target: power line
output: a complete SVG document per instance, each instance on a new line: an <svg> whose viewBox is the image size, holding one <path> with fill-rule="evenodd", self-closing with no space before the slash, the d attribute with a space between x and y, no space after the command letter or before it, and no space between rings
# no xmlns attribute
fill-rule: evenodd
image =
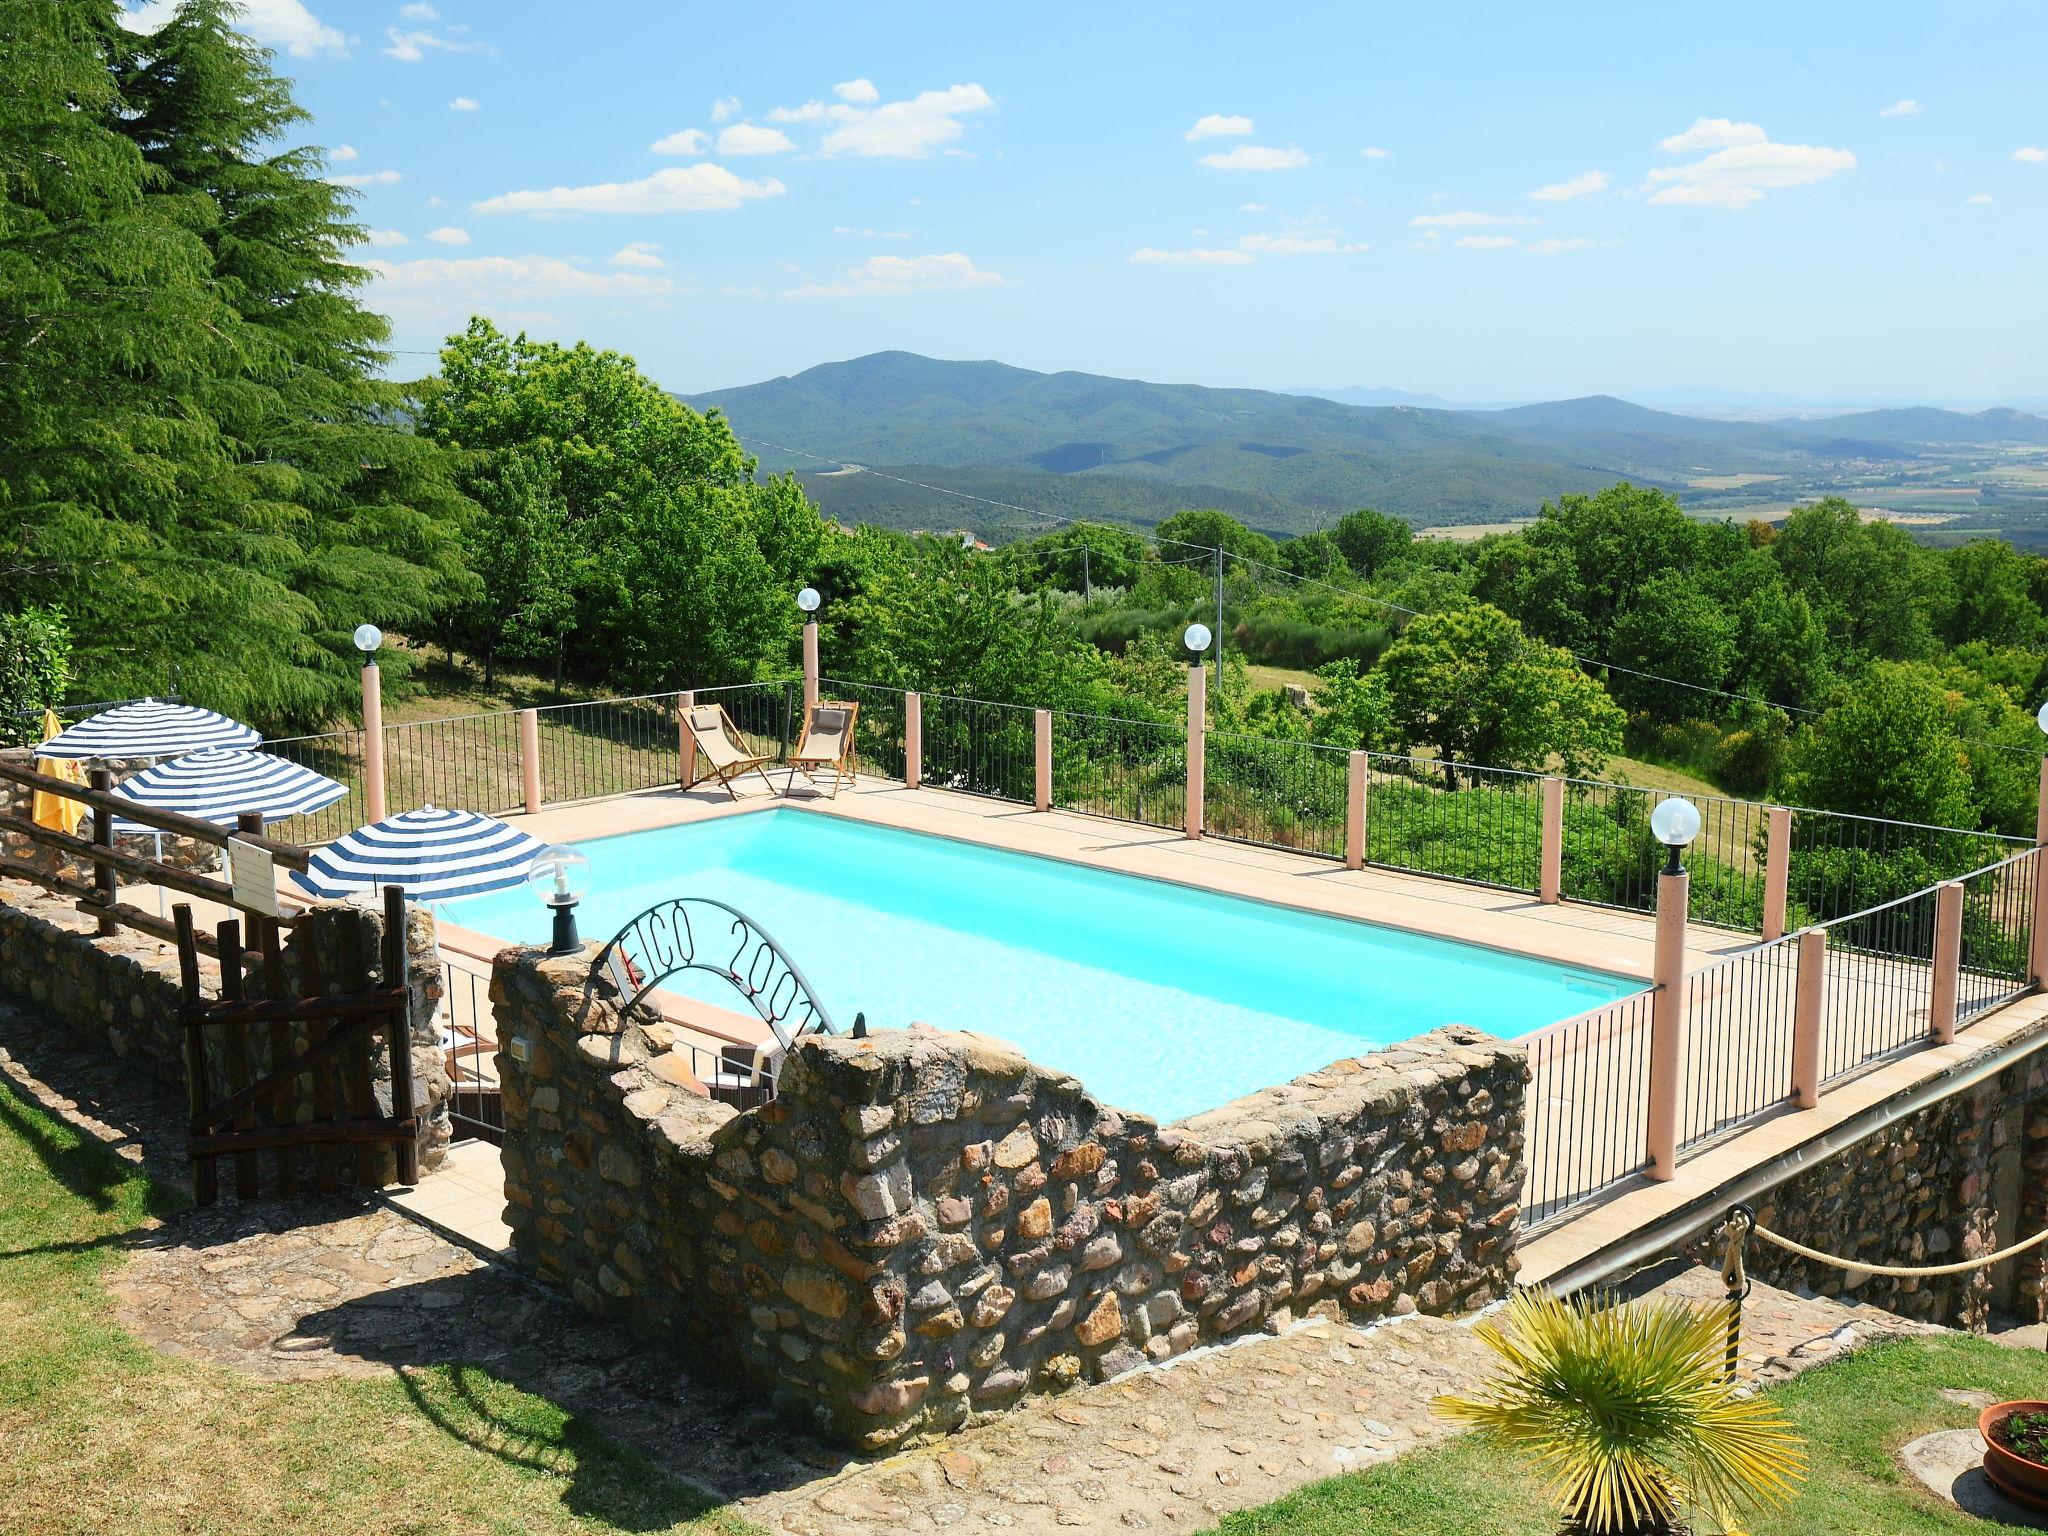
<svg viewBox="0 0 2048 1536"><path fill-rule="evenodd" d="M1425 617L1426 613L1367 593L1343 587L1210 546L1165 537L1153 532L1145 536L1158 542L1217 556L1349 599L1413 619ZM760 446L921 489L1015 512L1052 524L1081 525L1094 521L1045 512L899 476L756 438ZM1775 701L1564 651L1579 666L1619 673L1706 695L1816 719L1823 717L1827 711ZM2032 758L2031 750L1959 735L1959 743ZM1169 563L1192 566L1194 561ZM1532 639L1532 647L1545 643Z"/></svg>

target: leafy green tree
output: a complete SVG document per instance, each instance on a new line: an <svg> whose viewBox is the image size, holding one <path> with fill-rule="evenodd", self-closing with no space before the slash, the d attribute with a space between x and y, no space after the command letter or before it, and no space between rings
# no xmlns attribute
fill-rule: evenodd
<svg viewBox="0 0 2048 1536"><path fill-rule="evenodd" d="M1206 551L1220 548L1225 554L1224 568L1227 575L1241 570L1248 559L1269 566L1278 565L1278 547L1273 539L1250 528L1227 513L1209 509L1179 511L1159 523L1155 531L1160 544L1159 556L1162 561L1187 563L1191 569L1213 571L1212 557Z"/></svg>
<svg viewBox="0 0 2048 1536"><path fill-rule="evenodd" d="M1955 599L1953 582L1942 557L1914 543L1905 532L1889 522L1864 522L1852 503L1833 495L1793 512L1770 549L1791 588L1805 596L1827 629L1833 648L1847 656L1897 660L1921 658L1934 651L1936 631L1945 625Z"/></svg>
<svg viewBox="0 0 2048 1536"><path fill-rule="evenodd" d="M1823 809L1944 826L1968 826L1973 813L1969 759L1955 728L1956 703L1937 672L1914 664L1876 663L1861 683L1792 738L1785 771L1785 792L1795 802Z"/></svg>
<svg viewBox="0 0 2048 1536"><path fill-rule="evenodd" d="M1386 674L1378 668L1361 673L1354 665L1334 661L1317 669L1318 683L1313 693L1314 712L1311 729L1314 740L1346 749L1389 750L1397 740L1393 707Z"/></svg>
<svg viewBox="0 0 2048 1536"><path fill-rule="evenodd" d="M150 37L125 31L112 0L16 1L0 31L0 260L0 499L15 547L0 580L0 602L61 604L73 625L79 687L102 696L164 691L174 678L183 693L273 729L321 724L352 707L357 669L347 635L365 617L399 628L423 622L466 582L454 525L468 510L435 450L394 424L398 394L375 378L386 327L354 295L365 275L343 257L360 232L314 151L285 143L303 116L261 52L233 29L223 0L188 0Z"/></svg>
<svg viewBox="0 0 2048 1536"><path fill-rule="evenodd" d="M1997 645L2040 648L2048 638L2048 618L2036 594L2036 569L2048 565L2040 557L2023 555L2001 540L1977 539L1946 551L1944 555L1956 599L1942 626L1941 638L1952 647L1976 641Z"/></svg>
<svg viewBox="0 0 2048 1536"><path fill-rule="evenodd" d="M1148 554L1145 539L1128 529L1105 523L1076 522L1004 550L1017 585L1026 590L1048 585L1073 592L1091 592L1098 588L1125 589L1132 587Z"/></svg>
<svg viewBox="0 0 2048 1536"><path fill-rule="evenodd" d="M480 316L444 345L440 372L419 387L420 431L454 455L464 488L484 510L469 528L470 556L485 581L480 597L459 616L458 638L486 660L498 654L551 658L559 684L565 666L625 688L657 689L733 681L785 660L799 626L792 596L816 566L824 527L791 478L755 483L752 463L720 415L695 413L662 390L623 354L508 335ZM532 552L532 558L513 558L507 546Z"/></svg>
<svg viewBox="0 0 2048 1536"><path fill-rule="evenodd" d="M1510 616L1487 604L1476 604L1412 620L1381 661L1395 730L1406 744L1431 746L1444 763L1447 784L1455 787L1457 763L1535 769L1557 761L1573 776L1592 773L1621 748L1625 715L1599 684L1581 671L1565 651L1532 640Z"/></svg>
<svg viewBox="0 0 2048 1536"><path fill-rule="evenodd" d="M1326 582L1349 574L1351 569L1333 533L1327 530L1318 530L1282 542L1279 546L1279 561L1281 568L1295 575Z"/></svg>
<svg viewBox="0 0 2048 1536"><path fill-rule="evenodd" d="M1696 693L1684 699L1672 696L1684 691L1665 678L1707 689L1720 689L1736 661L1738 623L1688 575L1671 572L1651 578L1616 620L1603 657L1620 665L1610 675L1609 686L1616 699L1628 710L1664 716L1717 703Z"/></svg>
<svg viewBox="0 0 2048 1536"><path fill-rule="evenodd" d="M1372 579L1407 555L1413 538L1412 530L1406 522L1370 509L1359 509L1343 517L1330 532L1346 563L1360 577Z"/></svg>
<svg viewBox="0 0 2048 1536"><path fill-rule="evenodd" d="M1709 589L1735 623L1735 650L1725 683L1730 690L1781 706L1801 709L1820 696L1833 674L1826 628L1803 593L1792 590L1773 557L1765 549L1745 550L1735 561L1708 574Z"/></svg>
<svg viewBox="0 0 2048 1536"><path fill-rule="evenodd" d="M63 699L70 673L71 636L61 611L38 607L15 613L0 613L0 745L16 745L41 739L43 710Z"/></svg>

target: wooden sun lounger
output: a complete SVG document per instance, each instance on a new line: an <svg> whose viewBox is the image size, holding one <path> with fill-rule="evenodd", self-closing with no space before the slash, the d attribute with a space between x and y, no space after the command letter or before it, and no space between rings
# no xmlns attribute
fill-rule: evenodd
<svg viewBox="0 0 2048 1536"><path fill-rule="evenodd" d="M722 706L715 703L688 706L683 713L683 723L694 745L681 787L686 790L714 778L734 800L738 798L732 780L750 771L758 772L772 794L774 788L764 769L771 756L747 750L745 739ZM696 770L700 756L710 771L700 774Z"/></svg>
<svg viewBox="0 0 2048 1536"><path fill-rule="evenodd" d="M833 773L829 796L834 799L842 782L857 782L854 735L859 706L852 702L819 700L806 712L801 740L788 759L790 774L783 793L788 794L799 772L816 788L818 784L817 774L828 769Z"/></svg>

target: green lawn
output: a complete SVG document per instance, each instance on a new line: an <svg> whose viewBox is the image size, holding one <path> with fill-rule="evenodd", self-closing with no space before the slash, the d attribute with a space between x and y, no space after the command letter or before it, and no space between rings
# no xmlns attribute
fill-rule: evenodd
<svg viewBox="0 0 2048 1536"><path fill-rule="evenodd" d="M1983 1533L1992 1528L1933 1499L1894 1465L1892 1451L1929 1430L1974 1425L1976 1410L1940 1397L1941 1388L1977 1389L2005 1398L2038 1396L2048 1384L2048 1356L1960 1337L1878 1344L1796 1378L1775 1393L1806 1437L1811 1466L1803 1491L1792 1505L1753 1517L1752 1536L1919 1536L1937 1533ZM1371 1471L1316 1483L1272 1504L1227 1518L1219 1529L1230 1536L1550 1536L1558 1529L1537 1482L1474 1438L1464 1437Z"/></svg>
<svg viewBox="0 0 2048 1536"><path fill-rule="evenodd" d="M133 1536L279 1532L299 1536L424 1536L428 1533L691 1532L706 1536L743 1529L637 1453L600 1437L560 1408L470 1367L433 1367L380 1379L280 1385L247 1378L223 1367L165 1357L136 1341L117 1324L101 1279L120 1261L120 1236L175 1208L176 1199L119 1158L26 1100L0 1080L0 1528L43 1536L112 1532Z"/></svg>

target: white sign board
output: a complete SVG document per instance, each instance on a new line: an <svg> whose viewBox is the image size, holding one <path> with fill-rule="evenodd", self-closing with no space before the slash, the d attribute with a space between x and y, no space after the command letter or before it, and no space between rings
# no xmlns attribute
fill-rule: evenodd
<svg viewBox="0 0 2048 1536"><path fill-rule="evenodd" d="M265 848L231 837L226 844L230 875L236 906L276 918L279 912L272 854Z"/></svg>

